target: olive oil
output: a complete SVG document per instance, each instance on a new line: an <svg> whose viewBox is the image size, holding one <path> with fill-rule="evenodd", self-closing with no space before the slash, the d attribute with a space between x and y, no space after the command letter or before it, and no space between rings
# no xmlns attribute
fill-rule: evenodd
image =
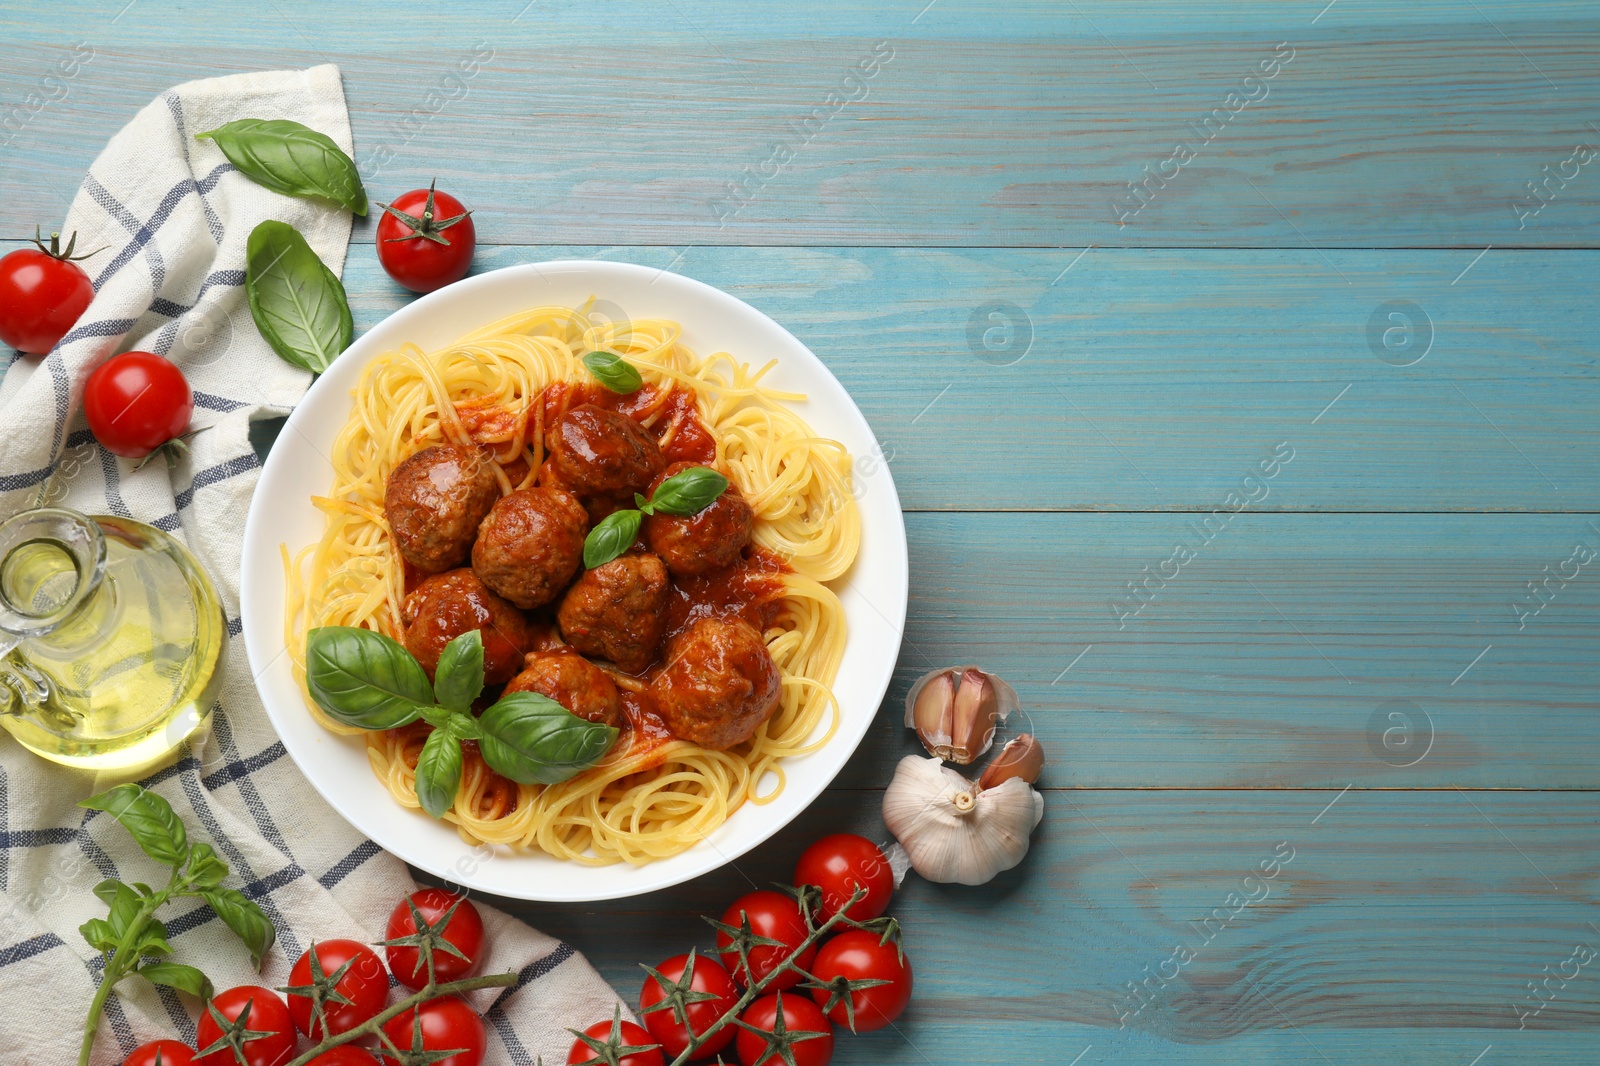
<svg viewBox="0 0 1600 1066"><path fill-rule="evenodd" d="M34 753L63 764L98 770L132 770L156 764L208 721L227 638L221 605L207 576L180 543L156 528L120 517L98 516L91 519L58 509L42 509L19 515L0 526L0 648L14 645L0 662L0 724Z"/></svg>

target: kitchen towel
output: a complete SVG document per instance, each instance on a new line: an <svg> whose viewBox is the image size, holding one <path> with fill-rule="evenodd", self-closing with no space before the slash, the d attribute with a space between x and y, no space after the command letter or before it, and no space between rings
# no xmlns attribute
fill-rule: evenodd
<svg viewBox="0 0 1600 1066"><path fill-rule="evenodd" d="M370 942L382 939L389 910L415 887L404 864L355 831L318 796L286 754L259 702L239 632L239 581L244 519L260 470L247 433L251 420L290 409L308 387L311 375L278 359L256 332L245 298L245 242L257 223L272 218L295 225L330 269L341 271L352 223L349 212L268 191L232 168L214 143L194 136L240 118L292 118L353 151L339 71L332 65L305 70L250 73L191 82L162 93L113 138L92 166L72 204L62 234L76 232L78 251L102 249L82 264L95 284L94 301L61 343L43 359L13 353L0 386L0 518L46 503L143 520L185 541L210 573L224 603L231 638L214 724L174 763L143 781L176 808L194 839L209 841L233 869L231 881L261 906L277 928L278 942L258 975L241 945L206 908L186 899L162 912L178 961L199 965L221 989L238 984L286 985L290 964L315 940L344 937ZM26 1012L28 1041L0 1044L0 1064L75 1062L84 1017L103 964L77 930L107 909L90 891L103 878L162 883L165 877L113 820L75 805L113 782L40 760L0 730L0 995L13 1019ZM611 1017L618 997L574 949L480 903L492 947L481 972L515 970L517 986L474 994L490 1033L489 1063L563 1062L573 1039L565 1030ZM107 357L128 349L153 351L177 362L194 388L196 429L187 454L171 467L159 457L143 466L111 454L94 440L82 418L83 383ZM110 1000L92 1061L113 1064L141 1042L164 1036L194 1042L197 1001L129 978Z"/></svg>

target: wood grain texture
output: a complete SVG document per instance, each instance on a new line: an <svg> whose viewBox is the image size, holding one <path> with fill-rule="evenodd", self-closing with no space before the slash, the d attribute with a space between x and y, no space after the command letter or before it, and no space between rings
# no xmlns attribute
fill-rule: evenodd
<svg viewBox="0 0 1600 1066"><path fill-rule="evenodd" d="M362 171L377 191L438 177L467 201L503 217L493 240L514 243L1136 246L1593 246L1600 237L1600 186L1589 165L1554 181L1546 208L1524 223L1514 205L1583 143L1595 143L1600 81L1592 56L1600 19L1582 0L1531 5L1513 0L1397 6L1295 4L935 4L858 5L845 0L753 15L742 2L619 5L599 23L591 4L506 1L451 12L369 5L136 5L112 23L104 5L76 0L40 19L23 7L0 16L0 105L19 114L0 191L12 208L0 236L23 237L35 219L57 218L98 145L159 91L191 77L334 61L343 68ZM48 65L80 41L97 56L61 89L39 82ZM844 80L881 40L894 55L870 79ZM1294 57L1265 83L1245 83L1283 42ZM1146 207L1129 221L1131 185L1154 174ZM1166 164L1181 143L1195 153L1188 165Z"/></svg>
<svg viewBox="0 0 1600 1066"><path fill-rule="evenodd" d="M1519 1012L1535 1009L1525 984L1558 970L1579 943L1600 951L1593 887L1598 808L1595 795L1337 790L1272 792L1052 791L1025 864L978 889L908 880L890 909L903 921L917 992L898 1029L840 1041L835 1063L1069 1064L1087 1046L1082 1063L1430 1063L1467 1064L1490 1043L1495 1063L1579 1062L1600 1017L1600 980L1591 962L1519 1031ZM646 899L581 906L526 905L521 913L586 953L627 997L637 993L641 963L710 944L699 913L720 908L750 887L788 878L804 844L825 831L849 829L882 839L877 793L833 792L770 843L732 866ZM1171 979L1150 981L1143 1010L1126 985L1165 972ZM1192 961L1162 967L1180 944L1194 952ZM1274 854L1291 857L1262 877Z"/></svg>

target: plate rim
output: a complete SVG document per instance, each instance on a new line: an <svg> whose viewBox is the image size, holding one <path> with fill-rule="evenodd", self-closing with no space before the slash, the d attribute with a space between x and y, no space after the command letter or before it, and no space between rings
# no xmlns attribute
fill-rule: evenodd
<svg viewBox="0 0 1600 1066"><path fill-rule="evenodd" d="M722 868L774 836L810 806L831 785L860 746L883 704L903 642L909 595L909 549L898 491L887 463L879 463L874 473L873 491L887 493L892 528L874 530L874 535L889 535L895 546L897 601L888 616L875 604L870 604L892 631L892 652L871 690L861 694L871 697L871 712L861 716L861 725L852 739L837 734L826 749L838 752L833 768L818 779L787 816L756 824L756 829L741 828L747 837L735 849L719 848L704 838L680 855L703 849L702 860L670 875L631 885L620 879L615 891L548 894L537 890L538 877L528 891L514 891L501 884L490 886L473 883L473 874L463 874L458 861L454 867L430 862L426 846L420 856L392 833L374 833L371 826L383 824L354 814L310 772L299 748L301 740L285 737L263 678L283 649L282 624L251 623L251 618L262 610L254 603L262 568L279 565L276 545L263 545L267 493L289 462L287 450L269 451L245 517L240 587L240 610L243 635L254 686L274 730L302 776L334 811L359 833L404 862L463 887L505 897L548 902L589 902L637 896L665 889ZM655 284L666 278L714 302L730 301L758 320L757 324L787 338L820 371L848 404L847 415L855 417L881 455L881 443L856 401L821 358L789 330L755 306L722 289L686 275L636 264L606 260L562 259L510 265L485 272L420 297L386 315L355 340L339 358L347 359L355 348L362 367L393 344L362 354L370 337L382 328L421 318L438 305L501 282L508 274L531 274L548 281L544 273L595 273ZM281 432L302 432L298 422L310 422L311 400L325 392L350 389L337 383L352 372L320 376L293 407ZM620 869L637 872L661 867L661 862L633 868L624 863L595 869ZM595 291L602 291L606 278L595 278Z"/></svg>

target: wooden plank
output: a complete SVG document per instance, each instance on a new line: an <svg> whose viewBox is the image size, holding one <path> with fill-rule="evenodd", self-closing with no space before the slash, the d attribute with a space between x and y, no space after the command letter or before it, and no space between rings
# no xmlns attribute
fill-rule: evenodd
<svg viewBox="0 0 1600 1066"><path fill-rule="evenodd" d="M1590 880L1600 798L1594 794L1352 791L1053 791L1026 862L981 889L907 881L892 908L904 927L917 990L899 1029L840 1041L834 1063L1132 1063L1469 1063L1490 1044L1494 1063L1565 1063L1586 1059L1600 1011L1596 963L1569 963L1576 944L1600 952ZM877 792L829 792L769 844L729 867L646 899L577 906L506 905L585 952L626 998L637 994L639 966L710 942L698 913L717 912L750 886L788 880L801 848L821 833L845 828L885 840ZM1526 984L1562 970L1579 969L1539 1014ZM1155 976L1137 998L1126 986ZM1168 963L1181 944L1194 958Z"/></svg>
<svg viewBox="0 0 1600 1066"><path fill-rule="evenodd" d="M807 343L848 387L878 436L907 509L1210 511L1284 441L1295 453L1251 510L1437 511L1476 510L1590 511L1600 496L1600 389L1589 293L1600 259L1587 251L1475 253L1435 250L1327 253L1353 284L1345 286L1313 251L1121 250L1068 251L739 248L483 248L476 270L556 258L593 256L668 267L726 289L768 313ZM368 328L410 298L380 272L368 237L357 237L345 272L359 328ZM1399 346L1409 321L1411 350L1384 348L1382 330ZM1412 366L1396 366L1414 356L1430 333L1432 350ZM1377 352L1368 344L1368 325L1378 322ZM1408 300L1393 322L1385 306Z"/></svg>
<svg viewBox="0 0 1600 1066"><path fill-rule="evenodd" d="M12 207L0 236L23 237L34 221L56 218L99 145L159 91L188 79L243 70L337 62L344 70L361 165L379 198L435 175L496 221L493 239L510 243L1138 246L1593 246L1600 237L1600 186L1573 148L1600 137L1589 125L1600 103L1600 74L1592 60L1596 13L1585 2L1428 4L1396 14L1389 5L1183 4L909 4L882 10L841 0L752 17L744 3L638 5L597 24L587 4L514 2L452 13L449 23L372 4L320 6L312 18L274 3L209 19L140 4L112 22L101 5L78 0L53 7L51 19L0 15L0 103L10 123L0 193ZM67 83L43 82L45 72L79 42L95 54ZM1526 186L1549 179L1539 212ZM845 80L865 61L872 77Z"/></svg>
<svg viewBox="0 0 1600 1066"><path fill-rule="evenodd" d="M884 710L840 781L856 787L882 784L900 756L918 748L901 721L906 687L929 668L971 662L997 672L1017 688L1026 715L1011 728L1033 731L1055 757L1051 785L1087 787L1376 787L1591 788L1600 740L1600 667L1592 653L1600 633L1600 522L1585 516L1429 515L1238 515L1211 536L1190 515L909 514L911 594L904 646ZM1527 586L1563 569L1577 577L1541 588L1542 611ZM1195 554L1163 581L1163 566L1180 542ZM1569 562L1578 543L1587 546L1590 563ZM1140 601L1127 587L1141 582Z"/></svg>

